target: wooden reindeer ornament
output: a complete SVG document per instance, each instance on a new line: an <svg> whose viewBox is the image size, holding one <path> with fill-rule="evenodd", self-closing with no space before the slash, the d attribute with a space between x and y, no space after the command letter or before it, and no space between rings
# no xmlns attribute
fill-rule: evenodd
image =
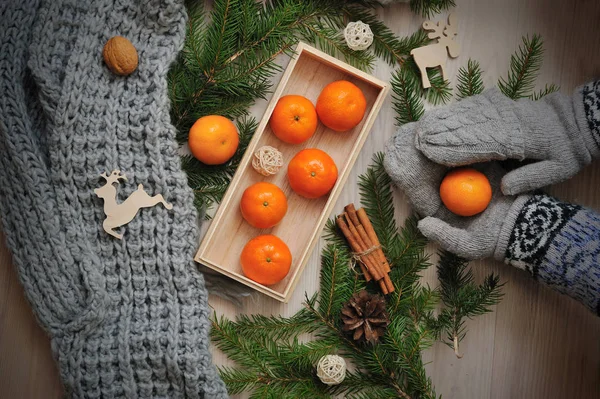
<svg viewBox="0 0 600 399"><path fill-rule="evenodd" d="M100 175L106 180L106 184L99 188L94 189L95 194L104 200L104 210L106 217L103 223L103 227L106 232L116 238L122 239L122 235L113 231L114 228L128 224L137 214L139 209L153 206L161 202L167 210L171 210L173 206L165 201L162 195L158 194L152 197L144 191L142 184L138 184L138 189L131 194L124 202L118 204L116 200L117 191L113 183L119 184L119 180L127 181L126 175L121 175L120 170L113 170L110 175L103 173Z"/></svg>
<svg viewBox="0 0 600 399"><path fill-rule="evenodd" d="M440 26L441 21L434 23L431 21L425 21L422 26L425 30L434 32L428 34L429 39L438 39L436 43L414 49L411 52L418 67L419 67L422 79L422 84L423 88L427 88L431 87L426 68L441 67L442 78L446 79L445 66L448 56L454 58L458 57L460 50L459 44L455 40L457 33L457 19L454 13L448 16L448 24Z"/></svg>

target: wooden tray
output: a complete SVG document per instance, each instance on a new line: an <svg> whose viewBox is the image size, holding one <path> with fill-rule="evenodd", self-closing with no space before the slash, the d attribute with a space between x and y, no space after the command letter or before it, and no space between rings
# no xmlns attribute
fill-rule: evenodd
<svg viewBox="0 0 600 399"><path fill-rule="evenodd" d="M364 142L382 105L389 88L387 84L304 43L299 43L294 56L287 67L250 144L196 255L195 260L282 302L288 301L306 264ZM285 144L272 133L268 123L272 112L281 95L296 94L305 96L315 104L322 89L329 83L342 79L351 81L362 90L367 101L366 113L360 124L350 131L339 133L327 128L320 122L314 135L307 141L298 145ZM273 234L281 238L289 247L292 254L292 265L289 273L281 282L267 287L246 278L242 272L239 256L245 244L252 238L262 234ZM304 148L318 148L328 153L338 166L339 177L332 191L326 196L311 200L303 198L292 191L287 180L287 164L294 155ZM256 229L243 220L239 206L242 194L247 187L259 181L267 181L277 185L284 191L288 199L288 213L278 225L270 229ZM253 153L263 145L271 145L283 152L284 166L275 176L265 177L256 172L251 165Z"/></svg>

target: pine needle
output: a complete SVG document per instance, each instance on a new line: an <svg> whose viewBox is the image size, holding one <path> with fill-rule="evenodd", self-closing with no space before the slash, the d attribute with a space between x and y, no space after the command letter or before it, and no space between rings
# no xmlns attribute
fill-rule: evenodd
<svg viewBox="0 0 600 399"><path fill-rule="evenodd" d="M459 69L457 78L458 82L456 88L458 92L456 96L460 99L479 94L483 92L484 88L482 77L482 71L478 62L471 59L469 59L466 68L462 67Z"/></svg>
<svg viewBox="0 0 600 399"><path fill-rule="evenodd" d="M373 53L378 57L382 58L391 66L403 64L406 58L410 56L410 51L415 48L423 46L431 42L424 30L419 30L410 36L400 39L383 23L377 17L371 10L355 5L349 5L342 10L350 21L361 21L368 24L374 36L372 48Z"/></svg>
<svg viewBox="0 0 600 399"><path fill-rule="evenodd" d="M443 11L455 6L454 0L411 0L410 5L411 9L414 13L422 15L424 17L430 17Z"/></svg>
<svg viewBox="0 0 600 399"><path fill-rule="evenodd" d="M466 320L492 311L492 307L500 301L503 295L501 291L503 284L499 284L499 277L493 273L486 276L483 283L479 285L475 284L473 272L468 266L469 262L444 250L440 255L440 260L437 266L437 272L440 283L440 297L446 307L438 319L441 326L447 330L447 337L445 343L453 349L458 357L462 357L458 345L466 337Z"/></svg>
<svg viewBox="0 0 600 399"><path fill-rule="evenodd" d="M535 33L531 39L527 36L522 39L523 43L519 48L516 53L511 56L510 69L507 78L499 78L498 85L501 91L508 97L515 100L517 99L531 96L535 85L535 81L542 65L543 57L543 42L541 36Z"/></svg>
<svg viewBox="0 0 600 399"><path fill-rule="evenodd" d="M424 105L420 95L420 79L413 73L409 71L409 67L405 64L393 73L390 82L392 90L392 103L396 116L395 118L397 126L416 121L420 119L424 112Z"/></svg>
<svg viewBox="0 0 600 399"><path fill-rule="evenodd" d="M544 88L544 89L538 91L529 96L529 98L535 101L537 101L548 95L552 93L557 92L561 89L561 88L553 83L549 85L547 83Z"/></svg>

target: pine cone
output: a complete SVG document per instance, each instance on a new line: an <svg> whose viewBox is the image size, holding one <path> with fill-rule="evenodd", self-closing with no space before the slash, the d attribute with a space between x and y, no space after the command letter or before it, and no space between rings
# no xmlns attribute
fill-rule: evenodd
<svg viewBox="0 0 600 399"><path fill-rule="evenodd" d="M344 325L342 330L348 332L353 332L353 338L356 342L365 340L373 344L378 342L379 338L384 334L389 322L389 317L386 310L386 303L384 298L379 295L373 295L364 290L354 295L343 307L341 312Z"/></svg>

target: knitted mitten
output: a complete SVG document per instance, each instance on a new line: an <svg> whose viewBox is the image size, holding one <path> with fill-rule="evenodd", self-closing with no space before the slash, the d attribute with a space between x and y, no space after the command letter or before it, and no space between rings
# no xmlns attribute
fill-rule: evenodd
<svg viewBox="0 0 600 399"><path fill-rule="evenodd" d="M414 124L408 124L401 127L397 134L388 144L385 157L385 167L392 180L405 194L418 213L426 218L419 221L418 227L425 236L440 243L441 246L461 256L471 259L489 257L493 256L503 220L514 202L516 197L503 195L499 187L504 171L497 163L477 164L473 166L485 174L489 179L492 186L492 201L483 213L473 217L463 217L453 214L443 205L439 193L440 183L450 168L433 162L424 156L414 145Z"/></svg>
<svg viewBox="0 0 600 399"><path fill-rule="evenodd" d="M0 2L0 210L8 244L30 303L50 338L67 396L103 398L127 397L210 398L227 397L226 389L211 363L207 298L203 279L192 260L198 241L193 195L181 170L174 130L169 121L166 74L184 40L186 14L182 2L175 0L15 0ZM141 184L150 195L161 193L174 209L168 210L161 205L141 210L120 232L125 234L121 241L103 231L103 202L93 191L105 183L99 174L119 168L130 180L117 186L120 203ZM103 63L102 50L107 40L116 34L128 38L139 51L139 68L129 77L114 76Z"/></svg>
<svg viewBox="0 0 600 399"><path fill-rule="evenodd" d="M385 166L393 181L402 189L416 209L425 218L419 221L418 228L428 238L439 243L442 248L468 259L492 257L528 271L533 277L581 302L600 316L600 215L582 207L562 203L545 195L529 195L511 196L503 195L500 189L500 182L504 173L499 165L492 163L473 165L488 176L493 190L492 201L485 211L478 215L470 217L460 217L450 212L441 202L439 194L439 185L449 168L433 162L419 152L414 145L414 124L404 125L388 145L385 160Z"/></svg>
<svg viewBox="0 0 600 399"><path fill-rule="evenodd" d="M524 100L512 101L495 88L480 95L468 98L450 106L429 111L418 123L416 146L431 160L449 166L456 166L492 160L503 160L508 158L537 161L511 171L502 180L502 191L506 194L516 194L566 180L574 175L594 158L600 158L600 127L592 121L599 123L600 115L593 116L593 112L600 113L598 106L600 99L600 80L578 88L572 98L559 92L551 94L538 101Z"/></svg>

